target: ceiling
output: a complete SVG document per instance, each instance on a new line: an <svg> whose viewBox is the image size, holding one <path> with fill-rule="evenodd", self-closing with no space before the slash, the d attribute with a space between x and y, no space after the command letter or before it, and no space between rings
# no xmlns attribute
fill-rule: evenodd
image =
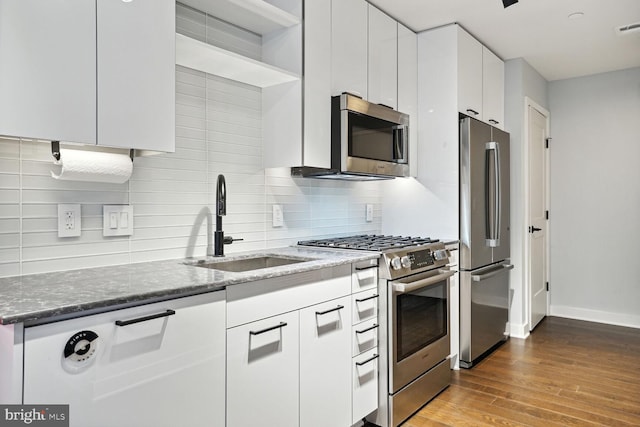
<svg viewBox="0 0 640 427"><path fill-rule="evenodd" d="M616 35L615 27L640 22L640 0L523 0L505 9L501 0L367 0L417 32L456 22L464 28L500 57L505 60L522 57L548 81L563 79L640 66L640 31L624 36ZM569 14L582 11L583 17L570 19Z"/></svg>

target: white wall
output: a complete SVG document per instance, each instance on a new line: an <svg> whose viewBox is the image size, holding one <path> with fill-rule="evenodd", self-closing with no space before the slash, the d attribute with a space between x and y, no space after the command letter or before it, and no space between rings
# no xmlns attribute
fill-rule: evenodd
<svg viewBox="0 0 640 427"><path fill-rule="evenodd" d="M53 180L50 176L53 161L49 143L26 140L0 139L0 277L5 276L205 255L207 228L207 209L214 211L216 176L221 173L226 177L228 196L227 216L223 218L224 233L244 240L224 247L227 253L289 245L305 238L359 233L366 234L381 233L381 189L380 182L345 182L290 178L289 169L263 169L262 122L262 96L261 89L177 66L176 75L176 153L135 158L132 179L124 184L110 184ZM178 6L178 30L200 39L214 42L247 55L259 57L260 36L244 32L186 7ZM134 211L134 234L130 237L102 237L102 204L132 204ZM81 205L82 236L74 238L57 238L57 203L76 203ZM283 205L285 227L271 227L271 206L274 202ZM365 222L366 203L374 204L374 222Z"/></svg>
<svg viewBox="0 0 640 427"><path fill-rule="evenodd" d="M528 97L543 107L548 109L547 90L547 82L541 75L522 58L505 61L505 130L510 133L511 179L510 183L511 187L511 261L514 266L510 276L510 285L512 292L512 299L510 309L510 324L512 336L523 337L527 335L529 331L525 282L525 263L524 244L528 225L523 223L525 215L524 161L525 97Z"/></svg>
<svg viewBox="0 0 640 427"><path fill-rule="evenodd" d="M549 86L549 104L551 112L551 228L551 314L556 315L630 326L640 327L640 278L638 266L640 262L640 67L626 70L551 82Z"/></svg>

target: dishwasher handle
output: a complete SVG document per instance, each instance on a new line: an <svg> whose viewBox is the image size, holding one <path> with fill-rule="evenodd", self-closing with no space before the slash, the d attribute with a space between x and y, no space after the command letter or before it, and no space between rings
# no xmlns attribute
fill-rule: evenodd
<svg viewBox="0 0 640 427"><path fill-rule="evenodd" d="M169 316L177 314L174 310L169 309L164 312L159 313L128 320L116 320L115 323L118 326L127 326L133 324L138 323Z"/></svg>
<svg viewBox="0 0 640 427"><path fill-rule="evenodd" d="M502 273L513 269L515 265L507 264L503 264L501 267L491 271L489 273L478 275L471 275L472 280L476 282L478 282L495 276Z"/></svg>
<svg viewBox="0 0 640 427"><path fill-rule="evenodd" d="M391 285L394 292L399 293L407 293L429 286L447 279L457 273L456 271L448 270L438 270L439 274L435 276L420 280L408 283L395 282Z"/></svg>

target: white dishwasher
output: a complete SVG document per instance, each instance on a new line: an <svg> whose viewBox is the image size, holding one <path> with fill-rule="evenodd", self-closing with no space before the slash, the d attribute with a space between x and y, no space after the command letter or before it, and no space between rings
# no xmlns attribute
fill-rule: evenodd
<svg viewBox="0 0 640 427"><path fill-rule="evenodd" d="M23 400L25 404L69 404L70 427L129 427L225 426L225 291L219 291L63 321L25 328L24 361L24 389Z"/></svg>

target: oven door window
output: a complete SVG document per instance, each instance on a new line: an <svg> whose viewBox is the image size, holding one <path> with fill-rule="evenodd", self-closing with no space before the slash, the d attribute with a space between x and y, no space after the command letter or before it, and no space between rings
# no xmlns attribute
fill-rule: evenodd
<svg viewBox="0 0 640 427"><path fill-rule="evenodd" d="M349 139L349 143L348 152L351 157L363 158L381 161L397 163L406 163L406 145L404 139L404 127L376 118L355 113L349 113L348 125Z"/></svg>
<svg viewBox="0 0 640 427"><path fill-rule="evenodd" d="M448 334L447 309L447 280L443 281L436 284L407 293L396 295L396 335L397 339L396 352L396 362L399 362Z"/></svg>

